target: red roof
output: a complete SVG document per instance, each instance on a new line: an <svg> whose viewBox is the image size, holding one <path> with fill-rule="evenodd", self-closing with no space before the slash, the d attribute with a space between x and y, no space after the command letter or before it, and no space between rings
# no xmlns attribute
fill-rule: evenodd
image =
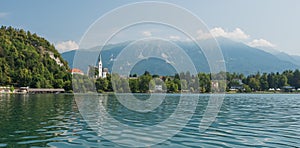
<svg viewBox="0 0 300 148"><path fill-rule="evenodd" d="M69 71L72 73L83 73L80 69L74 68Z"/></svg>

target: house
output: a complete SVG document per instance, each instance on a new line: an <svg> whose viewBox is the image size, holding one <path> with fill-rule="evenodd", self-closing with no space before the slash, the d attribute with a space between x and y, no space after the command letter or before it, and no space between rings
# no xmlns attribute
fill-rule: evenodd
<svg viewBox="0 0 300 148"><path fill-rule="evenodd" d="M217 81L211 81L211 87L217 89L219 88L219 82Z"/></svg>
<svg viewBox="0 0 300 148"><path fill-rule="evenodd" d="M285 92L291 92L296 91L295 87L293 86L286 86L282 87L282 90Z"/></svg>
<svg viewBox="0 0 300 148"><path fill-rule="evenodd" d="M155 85L155 91L163 91L162 85Z"/></svg>
<svg viewBox="0 0 300 148"><path fill-rule="evenodd" d="M27 93L28 93L29 86L28 88L28 86L26 87L20 87L17 92L20 93L24 93L22 94Z"/></svg>
<svg viewBox="0 0 300 148"><path fill-rule="evenodd" d="M50 55L48 56L55 61L57 65L59 65L61 68L63 65L63 64L58 57L55 57L54 53L49 51L46 52Z"/></svg>
<svg viewBox="0 0 300 148"><path fill-rule="evenodd" d="M233 91L244 90L244 87L242 86L232 86L228 89L231 91Z"/></svg>
<svg viewBox="0 0 300 148"><path fill-rule="evenodd" d="M0 93L11 93L10 89L12 89L10 87L0 86Z"/></svg>
<svg viewBox="0 0 300 148"><path fill-rule="evenodd" d="M72 75L75 74L84 75L84 74L80 69L74 68L70 70L70 72Z"/></svg>
<svg viewBox="0 0 300 148"><path fill-rule="evenodd" d="M267 90L271 91L275 91L275 89L274 88L270 88Z"/></svg>
<svg viewBox="0 0 300 148"><path fill-rule="evenodd" d="M93 66L89 65L88 70L88 76L92 78L105 78L108 76L106 75L110 73L109 72L108 68L103 68L102 61L101 53L98 58L97 65L98 66Z"/></svg>
<svg viewBox="0 0 300 148"><path fill-rule="evenodd" d="M150 90L150 93L160 93L164 92L163 86L161 85L155 85L154 88L150 88L149 92Z"/></svg>
<svg viewBox="0 0 300 148"><path fill-rule="evenodd" d="M108 73L109 73L108 68L103 68L102 75L103 78L106 78Z"/></svg>

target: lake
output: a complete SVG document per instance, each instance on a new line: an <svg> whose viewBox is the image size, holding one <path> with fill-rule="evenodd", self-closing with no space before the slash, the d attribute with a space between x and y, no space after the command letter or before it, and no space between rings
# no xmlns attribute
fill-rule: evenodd
<svg viewBox="0 0 300 148"><path fill-rule="evenodd" d="M132 111L124 106L115 95L105 95L99 96L89 102L91 106L82 111L83 105L82 99L87 100L93 98L89 96L81 96L77 98L71 95L39 94L41 95L0 95L0 147L124 147L114 141L129 143L133 144L154 139L160 135L166 135L169 128L179 129L179 131L174 131L175 134L159 143L150 147L300 147L300 95L296 94L231 94L226 96L214 122L204 131L199 131L199 124L206 110L210 95L200 94L197 98L196 102L189 102L184 104L186 107L195 106L195 110L191 107L178 113L180 116L167 124L160 124L172 116L179 104L181 99L179 94L158 95L154 95L154 98L165 97L165 99L158 100L158 106L151 111L151 106L144 106L150 110L145 112ZM148 129L149 133L155 125L164 130L152 131L156 134L146 135L150 137L143 137L147 131L135 134L122 126L113 126L115 123L109 123L107 118L102 118L94 122L91 122L95 115L101 117L104 112L120 124L141 129ZM149 99L149 94L136 94L135 97L142 101ZM186 118L191 115L190 119L186 121L186 125L180 128L178 122ZM99 109L94 106L98 107L97 102L104 105L104 110L91 112L90 110ZM130 104L131 99L126 94L119 96ZM186 99L195 97L195 95L183 95ZM113 129L110 131L103 131L106 129ZM140 139L140 141L135 141L131 139ZM126 137L120 140L120 136ZM95 126L99 131L95 130Z"/></svg>

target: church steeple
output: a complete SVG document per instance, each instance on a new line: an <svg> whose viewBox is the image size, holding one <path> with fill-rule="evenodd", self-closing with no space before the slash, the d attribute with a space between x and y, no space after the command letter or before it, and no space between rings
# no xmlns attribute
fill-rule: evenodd
<svg viewBox="0 0 300 148"><path fill-rule="evenodd" d="M101 78L103 77L103 72L102 69L103 71L102 65L102 61L101 54L99 54L98 61L98 77Z"/></svg>

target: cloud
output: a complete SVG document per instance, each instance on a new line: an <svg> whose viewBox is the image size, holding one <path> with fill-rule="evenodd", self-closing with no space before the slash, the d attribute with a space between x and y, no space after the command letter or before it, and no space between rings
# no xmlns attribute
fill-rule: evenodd
<svg viewBox="0 0 300 148"><path fill-rule="evenodd" d="M143 30L142 35L147 37L152 36L152 33L149 31L144 31Z"/></svg>
<svg viewBox="0 0 300 148"><path fill-rule="evenodd" d="M4 18L10 14L5 12L0 12L0 18Z"/></svg>
<svg viewBox="0 0 300 148"><path fill-rule="evenodd" d="M197 39L199 40L208 39L215 37L215 38L222 37L234 40L238 40L252 47L271 47L273 48L277 46L274 44L264 39L254 39L253 41L249 42L248 42L251 38L250 39L250 35L246 34L242 29L238 28L237 28L232 31L226 31L222 28L221 27L217 27L210 30L208 31L210 32L205 32L201 30L196 31L198 35Z"/></svg>
<svg viewBox="0 0 300 148"><path fill-rule="evenodd" d="M270 47L274 48L275 46L275 45L268 41L264 39L254 39L253 41L248 43L249 46L256 47Z"/></svg>
<svg viewBox="0 0 300 148"><path fill-rule="evenodd" d="M65 52L71 50L75 50L79 48L78 44L74 41L68 40L70 41L65 41L56 43L55 46L57 50L58 48L58 51L62 53L63 52Z"/></svg>
<svg viewBox="0 0 300 148"><path fill-rule="evenodd" d="M172 35L168 37L170 38L168 39L175 40L180 40L180 38L181 37Z"/></svg>
<svg viewBox="0 0 300 148"><path fill-rule="evenodd" d="M250 35L246 34L244 31L239 28L234 29L236 30L230 31L226 31L222 28L221 27L217 27L212 29L208 32L205 32L201 30L199 30L197 31L198 37L196 38L200 40L203 39L208 39L214 37L223 37L235 40L245 40L250 38Z"/></svg>

